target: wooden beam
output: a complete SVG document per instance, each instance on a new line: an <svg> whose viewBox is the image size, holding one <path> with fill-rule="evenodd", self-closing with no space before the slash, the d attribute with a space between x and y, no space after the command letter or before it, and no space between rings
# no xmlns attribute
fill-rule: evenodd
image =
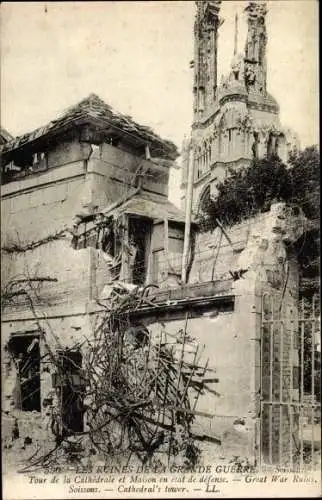
<svg viewBox="0 0 322 500"><path fill-rule="evenodd" d="M122 252L122 260L120 276L120 280L125 282L129 281L130 277L129 260L129 220L127 214L122 214L122 223L123 229L122 233L123 235L121 244Z"/></svg>
<svg viewBox="0 0 322 500"><path fill-rule="evenodd" d="M166 275L167 276L168 276L169 264L168 259L169 261L169 233L168 220L166 217L164 220L164 262L162 267Z"/></svg>

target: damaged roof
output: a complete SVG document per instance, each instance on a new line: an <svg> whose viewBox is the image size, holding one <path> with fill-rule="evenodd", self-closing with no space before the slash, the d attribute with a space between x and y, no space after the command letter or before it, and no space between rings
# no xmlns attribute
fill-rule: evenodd
<svg viewBox="0 0 322 500"><path fill-rule="evenodd" d="M166 219L185 223L185 213L177 207L164 196L151 193L144 191L142 191L135 195L114 209L110 211L108 207L102 213L108 212L111 215L119 215L123 213L147 217L154 220L161 220Z"/></svg>
<svg viewBox="0 0 322 500"><path fill-rule="evenodd" d="M1 127L0 128L0 145L2 145L9 142L13 140L13 136L5 129Z"/></svg>
<svg viewBox="0 0 322 500"><path fill-rule="evenodd" d="M107 104L95 94L90 94L87 98L66 110L60 117L39 128L32 132L13 139L1 146L0 152L3 156L7 156L14 151L31 144L36 141L51 137L74 127L82 125L92 125L97 130L103 133L113 132L131 141L135 141L136 146L143 145L148 145L152 155L171 160L175 160L179 154L175 144L158 136L153 130L146 126L140 125L129 116L114 111L111 106Z"/></svg>

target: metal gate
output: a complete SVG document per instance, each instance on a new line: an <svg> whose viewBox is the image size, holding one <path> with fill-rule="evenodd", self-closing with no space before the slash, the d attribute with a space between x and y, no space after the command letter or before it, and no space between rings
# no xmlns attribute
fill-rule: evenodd
<svg viewBox="0 0 322 500"><path fill-rule="evenodd" d="M296 307L282 305L283 300L280 294L264 294L262 298L260 381L260 468L274 466L293 467L302 470L319 468L320 452L321 407L320 402L320 364L321 360L320 341L320 304L319 297L302 298Z"/></svg>

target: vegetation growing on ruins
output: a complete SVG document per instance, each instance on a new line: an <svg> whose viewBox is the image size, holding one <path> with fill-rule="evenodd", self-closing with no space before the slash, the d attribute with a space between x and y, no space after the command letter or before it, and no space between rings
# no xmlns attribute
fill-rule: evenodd
<svg viewBox="0 0 322 500"><path fill-rule="evenodd" d="M254 159L249 167L243 168L238 170L230 169L227 177L217 185L218 193L216 197L206 199L202 207L202 214L199 219L201 231L213 230L217 225L218 220L223 224L229 226L260 213L269 210L272 203L276 201L285 202L301 208L306 216L311 219L319 218L319 203L320 193L319 189L320 173L320 155L316 146L310 146L299 152L295 151L290 154L288 165L284 164L280 158L276 156L267 157L262 159Z"/></svg>

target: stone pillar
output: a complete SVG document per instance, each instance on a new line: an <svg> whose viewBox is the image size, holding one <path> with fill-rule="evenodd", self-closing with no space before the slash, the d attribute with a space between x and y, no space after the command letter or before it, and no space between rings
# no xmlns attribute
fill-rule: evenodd
<svg viewBox="0 0 322 500"><path fill-rule="evenodd" d="M219 161L220 157L220 137L218 132L216 132L215 136L214 134L213 149L213 153L212 158L213 156L213 162L215 162Z"/></svg>
<svg viewBox="0 0 322 500"><path fill-rule="evenodd" d="M298 293L299 272L296 258L287 252L285 242L295 242L303 232L305 220L303 214L297 217L291 216L283 203L272 205L270 213L257 220L253 225L247 246L242 252L236 264L237 269L248 269L244 279L236 282L235 291L239 296L236 306L236 313L239 304L245 317L244 322L249 321L248 328L254 340L254 371L250 374L254 397L253 416L256 423L256 433L255 442L258 449L260 444L261 452L257 455L264 463L273 464L290 465L291 458L290 451L293 441L297 439L297 416L292 407L292 401L298 401L299 394L294 384L293 372L298 369L299 361L296 349ZM253 305L255 318L251 323L250 310Z"/></svg>
<svg viewBox="0 0 322 500"><path fill-rule="evenodd" d="M259 439L260 417L259 404L260 376L260 322L261 318L260 309L260 292L257 285L257 275L254 271L246 274L246 278L236 281L233 289L235 296L235 304L234 321L242 333L243 337L247 336L247 341L250 354L251 362L248 367L249 385L249 396L248 415L244 423L244 436L245 440L244 451L245 456L253 465L257 465L259 461L260 444Z"/></svg>
<svg viewBox="0 0 322 500"><path fill-rule="evenodd" d="M267 152L267 139L266 134L262 131L260 131L259 134L258 153L258 158L262 159L263 158L266 156Z"/></svg>

